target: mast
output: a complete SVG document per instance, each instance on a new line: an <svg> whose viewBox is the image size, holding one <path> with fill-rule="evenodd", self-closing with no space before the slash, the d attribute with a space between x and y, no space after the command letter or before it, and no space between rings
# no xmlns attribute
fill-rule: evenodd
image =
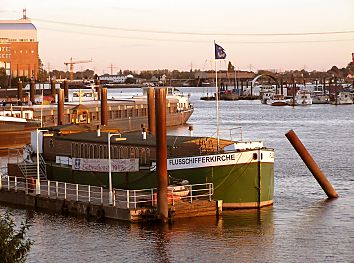
<svg viewBox="0 0 354 263"><path fill-rule="evenodd" d="M218 85L217 68L217 57L215 53L216 46L215 39L214 42L214 53L215 71L215 92L216 110L216 124L217 124L216 128L217 142L217 152L219 152L220 141L219 132L219 105L218 96L219 98L218 89Z"/></svg>
<svg viewBox="0 0 354 263"><path fill-rule="evenodd" d="M215 75L216 79L215 82L216 86L215 88L216 94L215 92L216 108L216 120L217 126L216 126L217 144L217 152L219 152L220 139L219 134L219 105L218 96L219 98L218 89L218 85L217 68L217 61L215 58Z"/></svg>

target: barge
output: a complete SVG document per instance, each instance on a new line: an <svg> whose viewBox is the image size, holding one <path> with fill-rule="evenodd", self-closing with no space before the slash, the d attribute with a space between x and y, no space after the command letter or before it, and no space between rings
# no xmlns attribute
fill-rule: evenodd
<svg viewBox="0 0 354 263"><path fill-rule="evenodd" d="M108 187L108 156L109 150L112 163L112 183L114 188L134 190L153 188L157 186L157 178L155 170L156 158L156 139L153 135L140 132L122 132L106 127L102 130L95 131L92 126L64 125L49 129L49 133L38 141L43 143L43 151L42 155L46 163L47 179L51 180L79 184L84 184ZM213 183L213 200L222 200L224 208L257 208L273 204L274 178L274 150L265 147L261 141L240 141L220 140L218 148L216 138L206 137L174 136L167 136L168 150L168 163L169 185L198 184ZM108 150L108 132L117 132L118 140L112 140Z"/></svg>

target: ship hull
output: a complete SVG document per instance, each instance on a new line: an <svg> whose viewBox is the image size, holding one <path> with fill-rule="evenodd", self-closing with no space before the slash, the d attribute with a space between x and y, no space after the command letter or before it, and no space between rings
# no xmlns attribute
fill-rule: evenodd
<svg viewBox="0 0 354 263"><path fill-rule="evenodd" d="M214 187L213 200L223 200L223 208L257 208L273 204L274 180L274 157L258 161L253 159L254 154L275 156L273 150L262 150L260 154L258 150L253 150L241 154L240 159L248 160L236 164L188 169L168 170L170 185L186 179L191 184L213 183ZM75 171L68 167L57 165L48 165L48 179L73 183L106 186L108 185L108 173ZM141 168L139 172L121 173L112 173L112 180L113 187L119 189L145 189L157 187L156 173L149 170L149 167Z"/></svg>

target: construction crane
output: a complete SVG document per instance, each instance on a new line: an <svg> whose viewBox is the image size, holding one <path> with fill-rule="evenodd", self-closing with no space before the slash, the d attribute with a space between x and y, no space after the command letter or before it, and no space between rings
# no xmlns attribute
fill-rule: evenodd
<svg viewBox="0 0 354 263"><path fill-rule="evenodd" d="M114 67L113 64L109 64L111 65L107 68L110 68L111 70L111 75L113 75L113 70L114 68L118 68L119 67Z"/></svg>
<svg viewBox="0 0 354 263"><path fill-rule="evenodd" d="M67 66L70 65L70 80L73 80L74 68L74 64L85 63L93 62L92 61L92 59L88 60L83 60L73 61L72 57L71 57L69 62L65 62L63 63Z"/></svg>

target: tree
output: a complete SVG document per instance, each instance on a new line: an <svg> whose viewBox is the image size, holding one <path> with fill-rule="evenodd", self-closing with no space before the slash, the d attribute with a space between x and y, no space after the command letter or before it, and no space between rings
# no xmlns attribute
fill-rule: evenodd
<svg viewBox="0 0 354 263"><path fill-rule="evenodd" d="M8 263L12 263L25 262L28 253L33 243L26 235L29 228L28 221L22 222L21 225L17 231L15 231L15 224L12 218L10 212L6 211L4 215L0 215L0 262Z"/></svg>
<svg viewBox="0 0 354 263"><path fill-rule="evenodd" d="M43 64L40 58L38 60L39 69L38 67L38 80L42 81L42 82L46 80L48 77L48 73L44 68Z"/></svg>

